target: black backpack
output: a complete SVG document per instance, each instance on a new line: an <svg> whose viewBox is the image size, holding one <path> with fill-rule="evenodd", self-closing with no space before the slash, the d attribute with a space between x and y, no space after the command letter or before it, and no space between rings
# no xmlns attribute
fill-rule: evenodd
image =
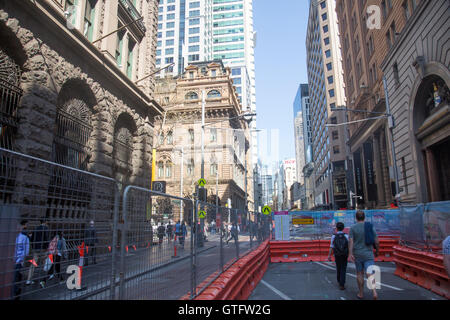
<svg viewBox="0 0 450 320"><path fill-rule="evenodd" d="M348 256L349 250L347 237L346 239L345 234L341 233L342 234L336 234L335 237L334 242L333 240L334 252L335 256Z"/></svg>

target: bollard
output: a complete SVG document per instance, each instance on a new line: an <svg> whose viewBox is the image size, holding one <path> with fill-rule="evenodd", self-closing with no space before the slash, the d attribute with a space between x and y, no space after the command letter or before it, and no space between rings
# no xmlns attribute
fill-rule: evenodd
<svg viewBox="0 0 450 320"><path fill-rule="evenodd" d="M85 244L83 241L82 244L79 246L78 247L80 257L79 260L79 274L77 290L81 290L80 291L88 289L86 287L82 287L82 275L84 262L85 248Z"/></svg>

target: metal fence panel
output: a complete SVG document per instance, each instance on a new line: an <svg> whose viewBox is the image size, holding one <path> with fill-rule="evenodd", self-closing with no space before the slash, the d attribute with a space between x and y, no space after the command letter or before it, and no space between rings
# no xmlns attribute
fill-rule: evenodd
<svg viewBox="0 0 450 320"><path fill-rule="evenodd" d="M93 298L102 299L109 298L114 258L111 250L113 231L114 204L118 193L115 181L110 179L3 149L0 149L0 236L1 240L0 255L0 299L50 299L57 300L64 299ZM49 271L44 268L46 259L54 260ZM22 222L26 222L24 231L20 229Z"/></svg>
<svg viewBox="0 0 450 320"><path fill-rule="evenodd" d="M162 194L138 187L128 186L124 192L123 209L123 226L121 234L121 257L120 280L120 292L119 299L124 300L132 299L155 300L174 300L179 299L189 292L191 288L191 254L192 254L190 225L192 220L192 211L183 208L192 208L192 200ZM187 234L181 235L174 232L179 219L180 212L183 212L182 222L186 223Z"/></svg>

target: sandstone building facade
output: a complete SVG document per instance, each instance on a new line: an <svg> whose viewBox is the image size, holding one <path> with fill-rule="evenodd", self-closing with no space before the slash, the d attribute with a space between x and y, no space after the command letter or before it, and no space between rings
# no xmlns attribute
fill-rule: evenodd
<svg viewBox="0 0 450 320"><path fill-rule="evenodd" d="M396 184L394 170L394 164L389 136L389 128L387 119L382 117L386 110L382 64L388 53L398 40L398 36L421 2L420 0L406 0L402 1L386 0L351 1L337 0L336 10L338 17L342 49L343 66L346 91L347 109L355 110L347 113L349 121L360 121L348 126L349 145L354 171L354 193L362 198L357 200L359 206L370 208L387 208L394 202L396 193ZM378 117L378 119L369 121L363 119Z"/></svg>
<svg viewBox="0 0 450 320"><path fill-rule="evenodd" d="M154 118L163 111L153 99L156 40L158 0L52 0L18 1L1 0L0 5L0 48L1 132L0 147L84 171L87 171L118 180L120 190L129 183L150 188ZM62 188L43 190L43 199L35 199L37 205L43 205L48 210L35 210L21 215L29 219L47 218L51 222L68 216L75 229L82 230L89 219L93 219L94 212L89 210L90 202L76 197L77 189L71 193L55 194ZM1 192L1 202L16 202ZM53 179L53 184L64 183L59 179Z"/></svg>
<svg viewBox="0 0 450 320"><path fill-rule="evenodd" d="M386 75L390 106L395 122L393 138L396 150L396 163L399 169L399 182L401 193L401 202L406 203L424 203L450 200L450 66L450 51L449 38L450 2L443 0L422 0L405 25L396 42L389 51L381 65L382 71Z"/></svg>
<svg viewBox="0 0 450 320"><path fill-rule="evenodd" d="M220 60L214 60L209 62L190 64L182 75L177 78L166 78L158 79L155 98L165 110L163 115L159 116L155 124L155 135L153 139L157 140L156 173L155 179L167 183L166 190L168 194L191 198L195 192L195 188L201 175L202 154L201 150L202 120L202 102L205 108L204 155L204 177L207 183L205 187L208 192L208 202L216 204L216 192L218 196L218 205L225 206L230 198L232 208L245 210L245 190L247 189L249 209L253 209L253 193L252 172L249 160L249 124L240 117L243 112L236 90L230 77L230 68L225 68ZM179 209L175 209L173 219L187 220L187 217L180 217ZM247 165L247 186L245 182L246 167Z"/></svg>

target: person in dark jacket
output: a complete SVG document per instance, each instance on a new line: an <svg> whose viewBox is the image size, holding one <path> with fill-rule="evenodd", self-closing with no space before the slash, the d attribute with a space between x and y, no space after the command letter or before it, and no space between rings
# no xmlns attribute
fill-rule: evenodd
<svg viewBox="0 0 450 320"><path fill-rule="evenodd" d="M32 278L34 274L35 268L36 266L43 265L46 257L46 252L48 248L49 242L49 230L47 225L44 220L40 220L40 225L36 228L32 234L31 239L31 245L33 258L32 258L26 284L29 285L33 283Z"/></svg>
<svg viewBox="0 0 450 320"><path fill-rule="evenodd" d="M160 245L162 244L164 235L166 231L166 229L162 223L163 222L161 222L157 229L157 234L159 239L159 243Z"/></svg>
<svg viewBox="0 0 450 320"><path fill-rule="evenodd" d="M91 219L89 227L85 230L85 234L84 241L87 248L87 254L85 262L85 266L88 266L90 258L91 259L92 259L93 264L96 264L96 245L98 242L97 234L96 229L94 225L94 221L92 220Z"/></svg>

